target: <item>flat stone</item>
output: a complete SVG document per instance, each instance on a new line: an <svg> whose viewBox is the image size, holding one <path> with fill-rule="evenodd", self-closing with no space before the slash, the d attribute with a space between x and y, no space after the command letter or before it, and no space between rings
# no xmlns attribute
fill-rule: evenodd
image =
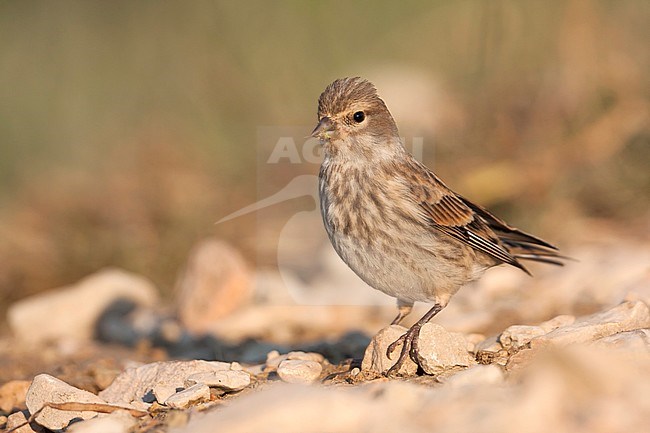
<svg viewBox="0 0 650 433"><path fill-rule="evenodd" d="M397 362L404 344L397 345L392 355L392 359L389 359L386 354L388 346L400 338L403 334L407 332L407 328L397 325L391 325L382 329L373 337L364 354L361 370L382 374L389 370ZM419 366L408 357L398 372L401 376L411 376L416 374L418 367Z"/></svg>
<svg viewBox="0 0 650 433"><path fill-rule="evenodd" d="M467 343L463 335L459 333L451 333L441 326L435 323L427 323L420 330L418 350L418 360L423 370L428 374L434 375L439 374L444 371L456 367L467 367L476 363L467 351Z"/></svg>
<svg viewBox="0 0 650 433"><path fill-rule="evenodd" d="M8 414L18 410L22 410L26 408L25 403L26 394L31 382L23 380L12 380L0 386L0 411Z"/></svg>
<svg viewBox="0 0 650 433"><path fill-rule="evenodd" d="M322 363L325 359L323 355L314 352L292 351L286 354L282 355L277 351L272 351L267 354L267 357L265 369L268 371L275 371L284 360L299 360L312 361Z"/></svg>
<svg viewBox="0 0 650 433"><path fill-rule="evenodd" d="M45 403L64 403L68 402L83 403L98 403L105 404L106 402L96 395L84 390L76 388L52 376L45 374L39 374L34 378L26 396L26 404L29 412L33 414L43 407ZM67 427L71 420L80 418L85 420L97 416L97 412L87 411L65 411L54 409L46 406L35 418L35 422L51 430L59 430Z"/></svg>
<svg viewBox="0 0 650 433"><path fill-rule="evenodd" d="M546 334L546 332L542 327L538 326L514 325L507 328L499 337L499 341L503 347L507 349L512 347L519 348L526 345L534 338Z"/></svg>
<svg viewBox="0 0 650 433"><path fill-rule="evenodd" d="M170 397L178 392L182 390L175 386L176 385L172 385L165 383L159 383L152 387L152 392L156 399L157 403L163 404Z"/></svg>
<svg viewBox="0 0 650 433"><path fill-rule="evenodd" d="M618 333L650 327L650 311L647 305L641 301L626 301L609 310L580 318L570 325L558 328L547 334L531 340L531 347L542 346L549 344L560 346L589 342Z"/></svg>
<svg viewBox="0 0 650 433"><path fill-rule="evenodd" d="M95 325L100 316L110 305L119 300L126 300L141 305L151 306L158 301L157 291L151 282L140 276L117 269L108 269L89 276L70 286L35 295L21 300L11 305L7 313L7 319L12 332L19 340L36 343L67 338L85 340L91 339L95 331ZM48 318L44 327L41 318Z"/></svg>
<svg viewBox="0 0 650 433"><path fill-rule="evenodd" d="M228 371L207 372L191 374L186 380L186 386L192 386L196 384L204 384L212 388L218 388L227 391L238 391L243 389L250 385L251 381L249 373L241 370L232 370Z"/></svg>
<svg viewBox="0 0 650 433"><path fill-rule="evenodd" d="M169 397L165 402L166 406L177 409L183 409L200 402L208 401L210 398L210 388L204 384L198 383Z"/></svg>
<svg viewBox="0 0 650 433"><path fill-rule="evenodd" d="M319 362L308 360L290 360L286 359L279 366L277 372L279 376L284 382L293 383L309 384L318 379L322 371L322 366Z"/></svg>
<svg viewBox="0 0 650 433"><path fill-rule="evenodd" d="M128 403L136 401L152 402L152 391L157 388L163 395L171 389L185 389L185 383L188 377L197 373L229 371L232 363L213 361L191 360L193 361L174 361L158 362L128 369L117 377L109 387L99 393L100 397L111 403Z"/></svg>
<svg viewBox="0 0 650 433"><path fill-rule="evenodd" d="M206 332L219 319L250 303L253 295L253 278L240 253L230 245L220 240L212 238L204 240L197 245L190 254L185 270L177 285L177 302L180 320L188 330L195 332Z"/></svg>

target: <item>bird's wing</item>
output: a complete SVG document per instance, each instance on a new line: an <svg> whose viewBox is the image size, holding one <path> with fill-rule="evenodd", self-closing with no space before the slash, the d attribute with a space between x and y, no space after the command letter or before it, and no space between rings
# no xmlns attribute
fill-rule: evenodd
<svg viewBox="0 0 650 433"><path fill-rule="evenodd" d="M501 242L498 235L491 229L489 224L456 194L452 191L430 171L414 159L412 169L407 172L412 173L418 173L417 179L409 179L410 195L417 206L419 217L429 223L431 227L473 248L486 254L499 262L507 263L528 272L522 264L504 246Z"/></svg>

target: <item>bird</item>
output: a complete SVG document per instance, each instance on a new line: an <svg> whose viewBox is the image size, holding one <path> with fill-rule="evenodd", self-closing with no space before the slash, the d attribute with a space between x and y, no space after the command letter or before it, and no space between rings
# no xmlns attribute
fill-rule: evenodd
<svg viewBox="0 0 650 433"><path fill-rule="evenodd" d="M395 376L409 356L418 364L418 338L421 328L445 307L456 292L464 285L479 278L488 268L503 264L511 265L531 275L522 261L529 260L559 265L563 264L558 248L542 239L515 228L482 207L450 189L436 174L412 156L405 148L399 136L397 125L386 105L371 82L360 77L339 78L327 86L318 99L318 123L310 136L319 139L323 154L318 183L321 216L330 242L341 259L368 285L397 299L398 314L391 324L400 324L410 313L415 302L433 303L433 307L386 350L389 360L400 343L403 347L396 362L385 374Z"/></svg>

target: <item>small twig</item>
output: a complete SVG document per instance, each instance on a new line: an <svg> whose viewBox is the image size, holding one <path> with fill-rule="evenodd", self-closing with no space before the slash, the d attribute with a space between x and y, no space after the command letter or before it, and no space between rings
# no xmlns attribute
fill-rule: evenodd
<svg viewBox="0 0 650 433"><path fill-rule="evenodd" d="M54 403L50 402L45 404L24 422L6 431L6 433L11 433L24 426L32 423L42 410L48 407L53 409L65 411L89 411L107 414L122 410L123 411L127 411L132 417L142 417L149 414L147 413L149 412L136 409L101 403L86 403L74 402Z"/></svg>

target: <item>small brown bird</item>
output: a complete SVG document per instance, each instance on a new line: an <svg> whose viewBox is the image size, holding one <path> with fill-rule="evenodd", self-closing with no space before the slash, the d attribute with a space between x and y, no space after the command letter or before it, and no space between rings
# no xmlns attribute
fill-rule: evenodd
<svg viewBox="0 0 650 433"><path fill-rule="evenodd" d="M318 106L318 124L311 135L322 141L324 156L319 175L320 208L327 234L336 251L346 264L367 284L397 299L399 313L392 323L397 325L408 315L415 301L434 303L433 307L401 337L387 348L389 358L399 343L403 343L400 358L387 374L396 373L409 355L417 363L419 329L445 307L451 298L463 285L480 277L487 268L506 263L528 272L519 260L523 259L562 265L556 247L538 238L512 227L486 210L452 191L431 171L406 151L400 139L395 121L372 83L359 77L339 79L330 84L320 96Z"/></svg>

